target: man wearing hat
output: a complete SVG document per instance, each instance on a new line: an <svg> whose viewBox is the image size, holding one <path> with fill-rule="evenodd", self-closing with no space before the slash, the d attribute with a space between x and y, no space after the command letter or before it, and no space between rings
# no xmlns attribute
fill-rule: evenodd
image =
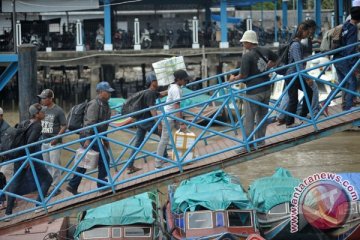
<svg viewBox="0 0 360 240"><path fill-rule="evenodd" d="M162 97L158 91L158 82L155 73L151 71L146 77L146 84L147 90L144 91L143 99L143 103L144 109L155 106L157 98ZM139 147L144 140L146 133L151 131L151 130L155 124L156 120L152 120L137 124L137 129L135 137L135 142L134 146ZM157 112L155 108L144 113L136 119L139 121L153 117L157 116ZM138 168L133 165L134 159L128 164L128 174L131 174L142 169ZM161 137L162 126L160 122L154 132L153 133ZM130 156L135 158L134 154L136 153L134 148ZM167 151L164 152L164 157L167 158Z"/></svg>
<svg viewBox="0 0 360 240"><path fill-rule="evenodd" d="M39 103L35 103L29 107L30 120L26 120L18 124L27 128L25 134L25 145L30 144L39 141L41 135L42 129L41 121L43 120L45 116L43 107ZM43 195L46 196L50 186L52 182L52 178L47 170L44 165L36 162L32 162L34 167L38 178ZM21 185L29 167L24 167L21 171L12 182L9 188L9 192L16 194L29 191L28 189L28 183ZM12 196L8 196L8 203L6 208L5 215L11 215L14 205L15 197ZM14 163L14 176L23 164L24 160L22 161L18 161ZM40 146L34 145L29 148L30 153L40 152ZM16 158L25 155L25 150L20 150L12 157ZM41 202L40 193L37 198L37 201ZM43 210L42 208L35 211L36 212ZM4 220L9 221L10 217Z"/></svg>
<svg viewBox="0 0 360 240"><path fill-rule="evenodd" d="M51 138L63 134L66 130L66 119L64 110L61 107L54 103L54 92L50 89L45 89L37 96L41 99L41 103L44 107L45 117L42 121L42 138L45 139ZM41 147L42 151L50 150L42 154L44 161L51 163L55 165L61 166L60 155L61 157L61 149L51 149L62 143L62 138L58 138L44 143L43 143ZM61 170L57 168L46 166L51 175L53 179L53 188L57 185L61 179ZM54 195L58 195L62 191L59 189Z"/></svg>
<svg viewBox="0 0 360 240"><path fill-rule="evenodd" d="M270 68L274 66L278 56L269 49L258 47L258 41L256 32L249 30L247 30L240 41L243 43L244 48L248 50L242 57L240 74L234 76L233 74L229 79L230 82L237 80L243 79L260 74L267 71ZM244 123L245 132L247 137L253 132L255 123L260 123L267 113L268 109L245 100L244 107L245 114ZM245 97L269 106L269 102L271 93L271 85L269 84L246 91ZM269 75L263 75L244 82L247 88L255 86L265 82L269 81ZM254 134L256 139L264 137L266 130L266 126L264 123ZM257 145L262 145L266 142L263 140L257 142ZM238 151L241 152L243 148Z"/></svg>
<svg viewBox="0 0 360 240"><path fill-rule="evenodd" d="M180 108L180 101L178 101L182 96L182 92L181 87L185 85L189 79L189 75L185 70L179 69L174 72L174 83L170 84L168 91L168 95L166 103L169 103L177 100L177 102L170 104L164 106L165 113L171 112L176 110ZM169 129L163 124L160 142L159 142L157 150L157 156L163 156L166 150L166 147L168 143L170 138ZM170 131L180 128L185 131L186 127L183 122L176 121L172 118L167 118L170 127ZM156 157L155 162L155 168L162 168L164 161ZM183 118L182 112L180 111L174 114L175 116L181 119Z"/></svg>
<svg viewBox="0 0 360 240"><path fill-rule="evenodd" d="M358 40L358 31L357 24L360 23L360 7L352 7L350 11L351 19L343 24L342 29L341 46L347 46L356 43ZM342 82L347 74L351 71L351 69L356 63L358 59L357 57L353 57L334 63L336 70L339 82ZM342 107L345 111L350 109L354 104L355 96L344 91L342 96L343 100ZM357 50L355 45L352 47L348 47L345 49L336 53L333 58L334 60L340 58L346 57L350 55L355 54ZM348 78L346 83L344 84L344 88L356 92L357 88L356 79L356 71L354 71L352 75Z"/></svg>
<svg viewBox="0 0 360 240"><path fill-rule="evenodd" d="M111 93L115 91L108 82L103 81L97 84L96 89L97 93L97 97L89 102L87 105L84 117L84 127L103 122L109 120L111 116L111 110L108 102L111 96ZM109 164L109 158L107 149L109 148L109 142L103 139L100 147L97 140L92 146L91 149L100 153L99 155L98 168L98 179L103 181L107 181L107 174L105 164ZM66 190L70 192L75 195L78 194L78 188L81 182L82 178L81 176L74 174L73 178L71 179L66 188ZM95 134L93 128L89 128L80 133L80 138L92 136ZM105 123L107 124L102 124L96 127L98 133L107 131L109 123ZM88 147L93 139L89 139L81 143L85 149ZM77 167L76 170L77 173L85 174L86 169L81 167ZM104 150L105 160L103 156L100 151L101 146ZM104 186L102 183L96 183L99 188Z"/></svg>

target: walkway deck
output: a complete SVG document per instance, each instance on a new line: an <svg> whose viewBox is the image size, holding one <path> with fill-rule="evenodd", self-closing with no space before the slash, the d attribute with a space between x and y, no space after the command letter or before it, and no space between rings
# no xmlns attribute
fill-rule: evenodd
<svg viewBox="0 0 360 240"><path fill-rule="evenodd" d="M185 167L183 172L179 172L178 167L143 177L135 180L133 175L122 174L121 178L130 180L122 185L117 187L114 195L110 190L103 192L97 192L56 205L50 209L48 214L31 212L17 217L8 222L0 222L0 236L4 233L35 224L64 216L117 200L121 199L162 186L177 182L190 177L214 170L237 164L261 156L282 150L306 142L333 134L353 127L355 122L360 119L360 112L353 112L318 124L319 131L315 132L312 126L305 127L293 132L286 133L267 140L265 145L258 149L250 152L243 151L241 154L237 154L234 150L213 156ZM196 150L196 155L203 155L234 146L234 141L227 139L220 139L206 145L202 142L197 145ZM142 171L137 172L137 176L143 174L150 170L154 170L154 161L149 158L146 164L142 161L137 161L137 166L142 165ZM285 130L285 125L278 126L275 122L267 126L267 134L271 134ZM84 179L79 189L80 192L96 188L96 183ZM336 105L328 108L329 115L335 114L341 111L340 105ZM14 209L15 212L33 207L20 201L19 200L18 207ZM72 195L64 190L62 194L56 197L53 201L62 197ZM1 210L0 216L4 216L4 210ZM240 133L237 137L241 137Z"/></svg>

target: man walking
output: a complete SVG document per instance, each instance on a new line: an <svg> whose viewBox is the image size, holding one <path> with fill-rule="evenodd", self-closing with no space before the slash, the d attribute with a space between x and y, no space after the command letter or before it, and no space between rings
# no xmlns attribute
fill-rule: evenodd
<svg viewBox="0 0 360 240"><path fill-rule="evenodd" d="M350 12L351 16L350 20L345 22L342 27L341 46L345 46L356 43L358 40L358 31L357 24L360 23L360 7L352 7ZM355 64L358 58L354 57L353 58L349 58L336 63L334 63L336 70L338 78L339 84L344 80L346 75L351 71L351 69ZM345 111L350 109L354 104L355 96L352 94L343 91L342 96L343 101L342 105L342 109ZM354 71L348 78L346 82L343 86L345 89L356 92L357 88L356 78L356 74ZM356 46L352 46L354 47L349 47L335 54L334 55L333 59L336 59L348 56L356 53Z"/></svg>
<svg viewBox="0 0 360 240"><path fill-rule="evenodd" d="M109 120L111 116L111 110L108 102L111 96L111 93L115 91L108 82L104 82L97 83L96 89L97 93L97 97L88 103L85 111L84 122L84 127L86 127L98 123ZM107 173L106 168L104 163L109 164L109 156L107 151L109 147L109 142L103 139L102 138L102 143L98 144L98 140L92 145L91 149L99 153L98 170L98 179L103 181L107 181ZM75 195L78 194L78 188L81 182L82 177L78 175L74 175L65 189ZM92 136L95 134L93 128L89 128L81 132L80 137L81 138ZM107 131L109 123L97 126L98 133ZM81 167L77 167L76 170L77 173L86 174L86 169ZM83 148L87 148L90 144L92 140L89 139L82 143ZM105 160L103 158L99 148L103 148L104 150ZM97 185L99 188L105 186L101 183L97 182Z"/></svg>
<svg viewBox="0 0 360 240"><path fill-rule="evenodd" d="M174 83L170 84L168 91L168 96L166 102L167 103L179 100L182 96L182 92L181 87L185 85L187 80L189 79L189 76L185 70L180 69L174 72ZM163 124L160 142L159 142L157 150L157 156L163 156L170 138L170 133L174 129L179 127L185 131L186 125L178 122L173 119L168 117L167 120L170 126L170 131L164 123ZM165 105L164 107L165 113L171 112L176 110L180 108L180 101L174 103ZM155 162L155 168L162 168L164 161L156 157ZM183 118L181 110L174 114L179 118Z"/></svg>
<svg viewBox="0 0 360 240"><path fill-rule="evenodd" d="M41 99L41 103L44 107L45 118L42 121L42 138L45 139L51 138L55 136L63 134L66 130L66 120L64 110L60 107L54 103L54 92L50 89L46 89L41 92L41 94L37 96ZM57 138L57 139L43 143L40 150L44 151L49 150L49 151L42 153L44 161L51 163L55 165L61 166L61 160L60 162L61 153L61 149L51 149L62 143L62 138ZM52 187L55 187L59 182L61 178L61 170L57 168L46 166L51 175L53 179ZM55 194L56 195L61 194L60 188Z"/></svg>
<svg viewBox="0 0 360 240"><path fill-rule="evenodd" d="M251 30L247 30L240 41L242 42L244 47L248 51L242 56L240 73L236 76L232 75L229 80L231 82L237 80L243 79L260 74L266 71L270 68L274 66L278 56L270 50L262 47L258 47L258 41L256 33ZM268 108L259 105L245 100L244 106L245 116L244 120L245 136L248 137L254 130L255 123L259 124L268 112ZM245 97L261 103L265 105L269 105L270 95L271 95L270 84L269 84L246 91ZM255 86L269 81L269 75L263 75L245 82L247 88ZM256 132L254 135L256 139L264 137L266 132L266 124L264 123ZM256 144L258 145L262 145L266 142L262 140ZM238 152L242 152L243 149L239 149ZM253 139L249 139L250 142Z"/></svg>
<svg viewBox="0 0 360 240"><path fill-rule="evenodd" d="M44 110L40 104L36 103L29 107L29 111L31 119L20 122L21 126L27 127L24 143L29 144L39 141L41 135L42 129L41 122L44 118ZM52 181L52 177L46 169L43 164L38 163L34 161L34 166L40 185L41 190L44 197L46 196ZM11 183L8 191L15 194L19 194L25 191L25 189L29 183L24 183L25 175L29 168L29 164L21 170L21 171ZM5 215L11 215L14 205L15 197L11 196L8 196L8 203L6 208ZM14 175L20 168L25 160L14 162ZM33 147L29 147L29 152L32 153L38 152L40 150L40 146L36 145L31 146ZM26 154L24 149L16 152L12 158L17 158L21 156ZM37 198L37 201L41 202L40 193ZM38 209L34 212L38 212L44 209ZM9 221L10 217L4 220ZM20 147L19 145L14 147Z"/></svg>
<svg viewBox="0 0 360 240"><path fill-rule="evenodd" d="M144 91L143 102L143 110L150 107L155 106L157 98L162 97L158 91L158 82L155 73L151 72L146 77L146 86L148 89ZM137 125L137 129L135 137L135 142L134 146L139 147L144 140L146 133L151 131L151 130L155 124L155 120L151 120ZM153 117L157 116L157 112L155 108L144 113L136 119L139 121ZM132 174L142 169L138 168L134 165L134 159L128 164L128 174ZM162 126L160 122L157 128L153 133L161 137ZM134 149L130 155L131 156L136 157L132 155L134 155L136 150ZM164 157L167 158L167 153L168 152L164 151Z"/></svg>

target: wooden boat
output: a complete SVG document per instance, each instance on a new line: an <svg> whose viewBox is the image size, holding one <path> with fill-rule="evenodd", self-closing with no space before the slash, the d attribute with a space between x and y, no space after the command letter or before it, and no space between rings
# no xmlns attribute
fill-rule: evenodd
<svg viewBox="0 0 360 240"><path fill-rule="evenodd" d="M167 230L172 239L240 239L244 240L251 236L249 239L256 239L254 235L258 233L255 223L255 212L252 205L242 187L239 179L222 171L217 171L198 176L182 182L178 187L171 185L168 187L169 193L169 201L164 207ZM258 239L262 239L258 234Z"/></svg>
<svg viewBox="0 0 360 240"><path fill-rule="evenodd" d="M248 190L249 197L256 210L256 218L261 235L268 240L282 240L286 239L297 240L301 240L305 239L310 240L316 240L320 239L324 240L329 239L321 230L313 227L305 221L304 222L303 216L299 215L299 222L306 223L299 226L299 231L295 233L290 233L290 224L291 220L290 215L290 203L294 190L300 183L300 179L294 178L288 170L279 167L271 177L266 177L255 180L249 187L249 192Z"/></svg>
<svg viewBox="0 0 360 240"><path fill-rule="evenodd" d="M74 234L74 238L80 240L88 240L92 239L101 240L115 239L120 240L130 239L135 240L149 240L162 239L162 232L159 226L163 226L160 222L161 220L157 211L159 206L157 193L150 192L141 194L122 200L118 201L83 212L79 217L79 223Z"/></svg>

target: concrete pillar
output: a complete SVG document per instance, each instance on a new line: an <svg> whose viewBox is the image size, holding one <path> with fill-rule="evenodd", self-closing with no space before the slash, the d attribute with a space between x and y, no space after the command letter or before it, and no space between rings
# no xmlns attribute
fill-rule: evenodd
<svg viewBox="0 0 360 240"><path fill-rule="evenodd" d="M76 51L84 51L83 37L82 24L80 20L78 18L76 25L76 41L77 45L76 46Z"/></svg>
<svg viewBox="0 0 360 240"><path fill-rule="evenodd" d="M229 48L228 36L226 35L228 34L227 27L227 0L221 0L220 4L220 8L221 26L221 37L220 48Z"/></svg>
<svg viewBox="0 0 360 240"><path fill-rule="evenodd" d="M39 101L37 98L37 54L37 47L31 44L25 44L18 47L18 70L19 92L19 113L20 121L24 120L29 119L29 115L28 110L30 105Z"/></svg>
<svg viewBox="0 0 360 240"><path fill-rule="evenodd" d="M90 66L91 70L90 83L90 93L91 99L93 99L97 96L96 91L96 86L100 81L100 66L98 65L94 65L96 66Z"/></svg>
<svg viewBox="0 0 360 240"><path fill-rule="evenodd" d="M198 31L198 20L196 16L194 16L192 22L193 32L192 30L193 36L192 35L193 40L192 47L194 49L198 49L200 46L199 47Z"/></svg>
<svg viewBox="0 0 360 240"><path fill-rule="evenodd" d="M135 18L134 23L134 50L141 50L140 37L140 24L138 18Z"/></svg>

